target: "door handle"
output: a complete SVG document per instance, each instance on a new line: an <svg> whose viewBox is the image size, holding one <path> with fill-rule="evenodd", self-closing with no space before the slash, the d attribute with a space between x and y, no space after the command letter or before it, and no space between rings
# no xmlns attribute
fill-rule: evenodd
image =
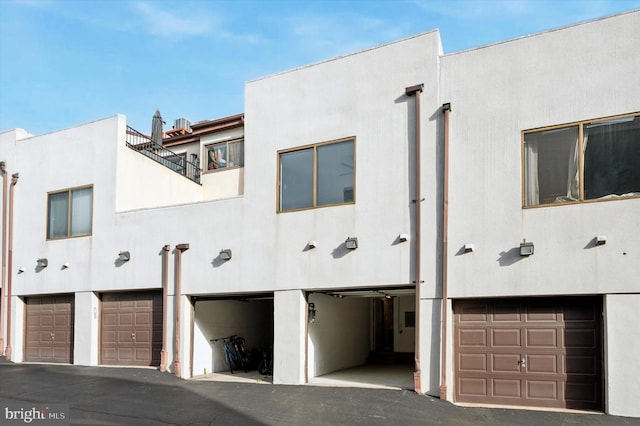
<svg viewBox="0 0 640 426"><path fill-rule="evenodd" d="M519 360L518 361L518 365L520 365L522 367L526 367L526 359L524 357Z"/></svg>
<svg viewBox="0 0 640 426"><path fill-rule="evenodd" d="M54 340L55 338L55 333L53 332L51 332L50 335L51 340Z"/></svg>
<svg viewBox="0 0 640 426"><path fill-rule="evenodd" d="M133 341L137 340L136 339L136 333L134 332L132 332L131 335Z"/></svg>

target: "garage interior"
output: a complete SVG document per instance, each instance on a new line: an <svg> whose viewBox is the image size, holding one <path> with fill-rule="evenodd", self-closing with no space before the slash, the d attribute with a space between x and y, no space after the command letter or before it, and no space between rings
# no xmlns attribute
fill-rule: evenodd
<svg viewBox="0 0 640 426"><path fill-rule="evenodd" d="M242 336L245 340L245 348L250 351L254 349L271 351L273 346L274 327L273 300L273 293L246 295L228 295L224 297L192 297L192 302L194 307L192 375L196 377L213 373L229 373L229 366L225 360L222 338L234 335ZM238 371L235 376L245 376L244 372ZM255 370L249 377L258 376ZM221 339L215 342L211 341L216 339Z"/></svg>
<svg viewBox="0 0 640 426"><path fill-rule="evenodd" d="M392 288L354 289L333 290L328 292L310 292L307 297L310 307L310 321L308 325L308 383L314 385L413 389L414 354L415 340L415 289L411 287L396 287Z"/></svg>

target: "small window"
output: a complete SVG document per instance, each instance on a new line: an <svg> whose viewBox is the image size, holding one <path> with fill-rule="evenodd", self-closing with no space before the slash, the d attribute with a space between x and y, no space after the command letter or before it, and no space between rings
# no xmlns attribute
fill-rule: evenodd
<svg viewBox="0 0 640 426"><path fill-rule="evenodd" d="M524 206L532 206L636 196L640 196L640 114L611 119L587 121L576 124L523 133L524 147Z"/></svg>
<svg viewBox="0 0 640 426"><path fill-rule="evenodd" d="M279 153L279 200L278 211L288 211L334 205L353 203L355 199L354 188L354 139L347 139L334 142L319 144Z"/></svg>
<svg viewBox="0 0 640 426"><path fill-rule="evenodd" d="M404 317L405 323L405 327L415 327L415 311L406 311Z"/></svg>
<svg viewBox="0 0 640 426"><path fill-rule="evenodd" d="M56 239L80 236L91 235L92 229L92 187L84 187L82 188L72 189L48 194L48 214L47 239Z"/></svg>
<svg viewBox="0 0 640 426"><path fill-rule="evenodd" d="M205 146L206 170L211 171L222 169L236 168L244 166L244 139L237 139L208 145Z"/></svg>

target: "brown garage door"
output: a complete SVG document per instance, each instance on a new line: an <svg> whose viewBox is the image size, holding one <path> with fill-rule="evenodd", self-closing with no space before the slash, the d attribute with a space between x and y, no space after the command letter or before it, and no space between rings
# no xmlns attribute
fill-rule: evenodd
<svg viewBox="0 0 640 426"><path fill-rule="evenodd" d="M601 339L601 299L588 297L569 298L534 298L458 301L454 302L455 350L455 393L457 401L512 405L602 410Z"/></svg>
<svg viewBox="0 0 640 426"><path fill-rule="evenodd" d="M107 293L102 295L101 324L101 363L107 365L121 365L158 366L160 361L162 325L162 300L160 292L132 292L128 293Z"/></svg>
<svg viewBox="0 0 640 426"><path fill-rule="evenodd" d="M26 299L26 320L25 327L26 331L25 348L25 362L41 362L72 363L73 355L74 326L73 321L74 316L73 311L73 296L65 295L63 296L31 297Z"/></svg>

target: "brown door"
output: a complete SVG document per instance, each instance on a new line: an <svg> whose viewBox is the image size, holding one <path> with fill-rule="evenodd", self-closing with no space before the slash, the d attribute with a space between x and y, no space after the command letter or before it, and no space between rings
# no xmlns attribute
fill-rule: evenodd
<svg viewBox="0 0 640 426"><path fill-rule="evenodd" d="M601 303L599 298L584 297L564 298L532 298L458 301L454 302L455 388L456 401L463 402L597 410L602 409Z"/></svg>
<svg viewBox="0 0 640 426"><path fill-rule="evenodd" d="M30 362L72 363L73 355L74 326L73 321L74 316L73 311L73 296L65 295L63 296L31 297L26 299L26 316L25 361Z"/></svg>
<svg viewBox="0 0 640 426"><path fill-rule="evenodd" d="M102 295L101 324L101 363L107 365L121 365L158 366L160 361L162 325L162 300L160 292L133 292L129 293L106 293Z"/></svg>

